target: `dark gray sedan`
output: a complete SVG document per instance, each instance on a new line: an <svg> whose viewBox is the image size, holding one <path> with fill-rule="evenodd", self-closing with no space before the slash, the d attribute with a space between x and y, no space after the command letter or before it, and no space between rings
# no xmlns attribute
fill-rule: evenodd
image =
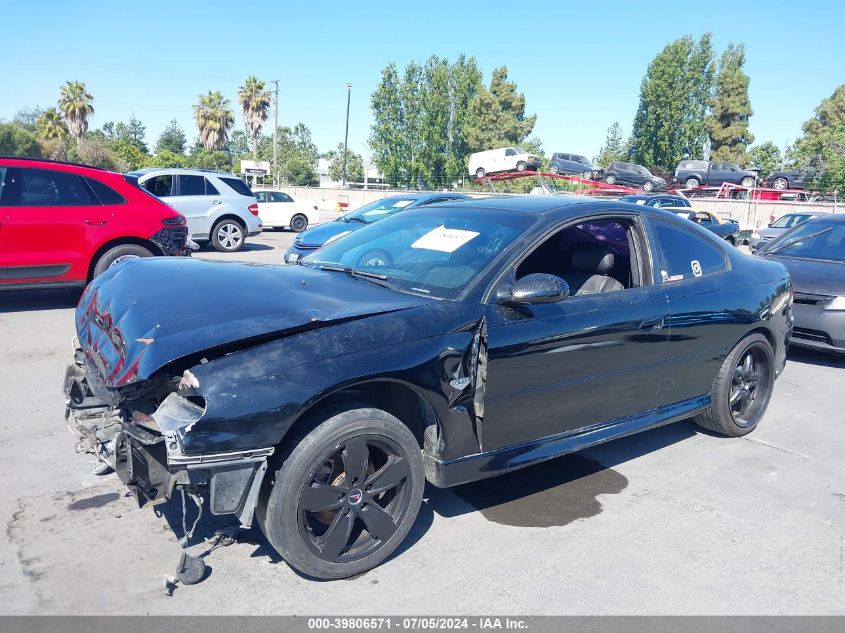
<svg viewBox="0 0 845 633"><path fill-rule="evenodd" d="M791 344L845 355L845 215L827 215L813 218L797 226L758 251L759 256L781 262L790 273L794 291L794 325Z"/></svg>

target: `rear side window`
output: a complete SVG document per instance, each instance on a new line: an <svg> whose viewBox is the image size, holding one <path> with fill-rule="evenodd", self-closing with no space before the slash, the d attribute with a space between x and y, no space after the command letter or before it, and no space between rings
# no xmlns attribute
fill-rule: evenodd
<svg viewBox="0 0 845 633"><path fill-rule="evenodd" d="M93 178L85 178L88 184L94 192L101 205L112 205L123 204L127 201L122 196L110 187Z"/></svg>
<svg viewBox="0 0 845 633"><path fill-rule="evenodd" d="M273 192L269 195L272 202L281 202L288 203L293 202L292 198L287 194L283 192Z"/></svg>
<svg viewBox="0 0 845 633"><path fill-rule="evenodd" d="M179 186L179 196L191 196L214 195L219 192L209 183L205 177L198 175L191 175L181 174L178 176Z"/></svg>
<svg viewBox="0 0 845 633"><path fill-rule="evenodd" d="M157 175L145 181L142 185L149 192L158 197L166 197L172 195L172 191L173 177L170 175Z"/></svg>
<svg viewBox="0 0 845 633"><path fill-rule="evenodd" d="M660 274L662 282L673 282L721 272L727 269L724 253L716 245L692 232L672 223L651 219L661 255Z"/></svg>
<svg viewBox="0 0 845 633"><path fill-rule="evenodd" d="M20 206L84 206L99 205L99 201L93 199L91 191L83 177L66 172L38 169L22 168L20 186Z"/></svg>
<svg viewBox="0 0 845 633"><path fill-rule="evenodd" d="M243 196L254 197L253 193L247 185L241 180L237 178L221 177L220 180L235 191Z"/></svg>

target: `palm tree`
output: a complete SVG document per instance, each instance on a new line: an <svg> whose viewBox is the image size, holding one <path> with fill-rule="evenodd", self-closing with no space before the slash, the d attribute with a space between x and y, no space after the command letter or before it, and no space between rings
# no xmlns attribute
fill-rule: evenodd
<svg viewBox="0 0 845 633"><path fill-rule="evenodd" d="M218 91L209 91L207 95L200 95L198 104L194 105L194 117L203 147L208 150L223 150L228 140L228 133L234 124L234 113L230 108L230 102Z"/></svg>
<svg viewBox="0 0 845 633"><path fill-rule="evenodd" d="M252 141L254 158L257 159L257 147L263 123L267 120L270 103L270 92L266 90L264 82L252 75L247 77L244 83L239 89L238 98L242 107L247 133Z"/></svg>
<svg viewBox="0 0 845 633"><path fill-rule="evenodd" d="M88 119L94 112L92 104L93 96L86 92L86 87L84 83L76 81L69 81L60 88L60 95L58 103L58 108L69 130L79 143L88 127Z"/></svg>
<svg viewBox="0 0 845 633"><path fill-rule="evenodd" d="M60 140L66 137L68 133L68 129L57 110L53 107L44 112L37 120L36 125L38 135L43 139L48 140L56 139Z"/></svg>

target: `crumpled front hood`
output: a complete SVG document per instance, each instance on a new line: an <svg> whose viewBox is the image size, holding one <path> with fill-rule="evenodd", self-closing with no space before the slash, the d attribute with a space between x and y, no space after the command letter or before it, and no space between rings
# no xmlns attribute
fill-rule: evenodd
<svg viewBox="0 0 845 633"><path fill-rule="evenodd" d="M173 360L239 342L260 342L336 323L418 306L433 300L396 292L338 272L321 271L301 266L274 266L175 258L145 258L128 260L108 270L88 286L76 310L76 327L80 345L90 366L96 368L104 385L113 388L146 379Z"/></svg>
<svg viewBox="0 0 845 633"><path fill-rule="evenodd" d="M296 246L314 246L318 247L324 245L326 241L335 236L344 232L351 232L359 229L367 225L357 222L340 222L336 221L318 225L305 231L298 235L294 242Z"/></svg>
<svg viewBox="0 0 845 633"><path fill-rule="evenodd" d="M764 253L763 257L783 264L789 273L795 292L812 294L831 295L845 295L845 267L842 263L789 257L781 257L776 254L769 256Z"/></svg>

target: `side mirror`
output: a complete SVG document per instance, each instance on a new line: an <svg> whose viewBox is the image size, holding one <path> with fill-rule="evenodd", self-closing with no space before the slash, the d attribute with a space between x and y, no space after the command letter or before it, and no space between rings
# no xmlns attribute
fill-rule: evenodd
<svg viewBox="0 0 845 633"><path fill-rule="evenodd" d="M774 223L769 223L768 226L768 228L771 228L773 224Z"/></svg>
<svg viewBox="0 0 845 633"><path fill-rule="evenodd" d="M570 289L566 281L557 276L543 273L534 273L525 276L509 287L504 288L497 293L498 304L536 304L555 303L563 300L569 296Z"/></svg>

